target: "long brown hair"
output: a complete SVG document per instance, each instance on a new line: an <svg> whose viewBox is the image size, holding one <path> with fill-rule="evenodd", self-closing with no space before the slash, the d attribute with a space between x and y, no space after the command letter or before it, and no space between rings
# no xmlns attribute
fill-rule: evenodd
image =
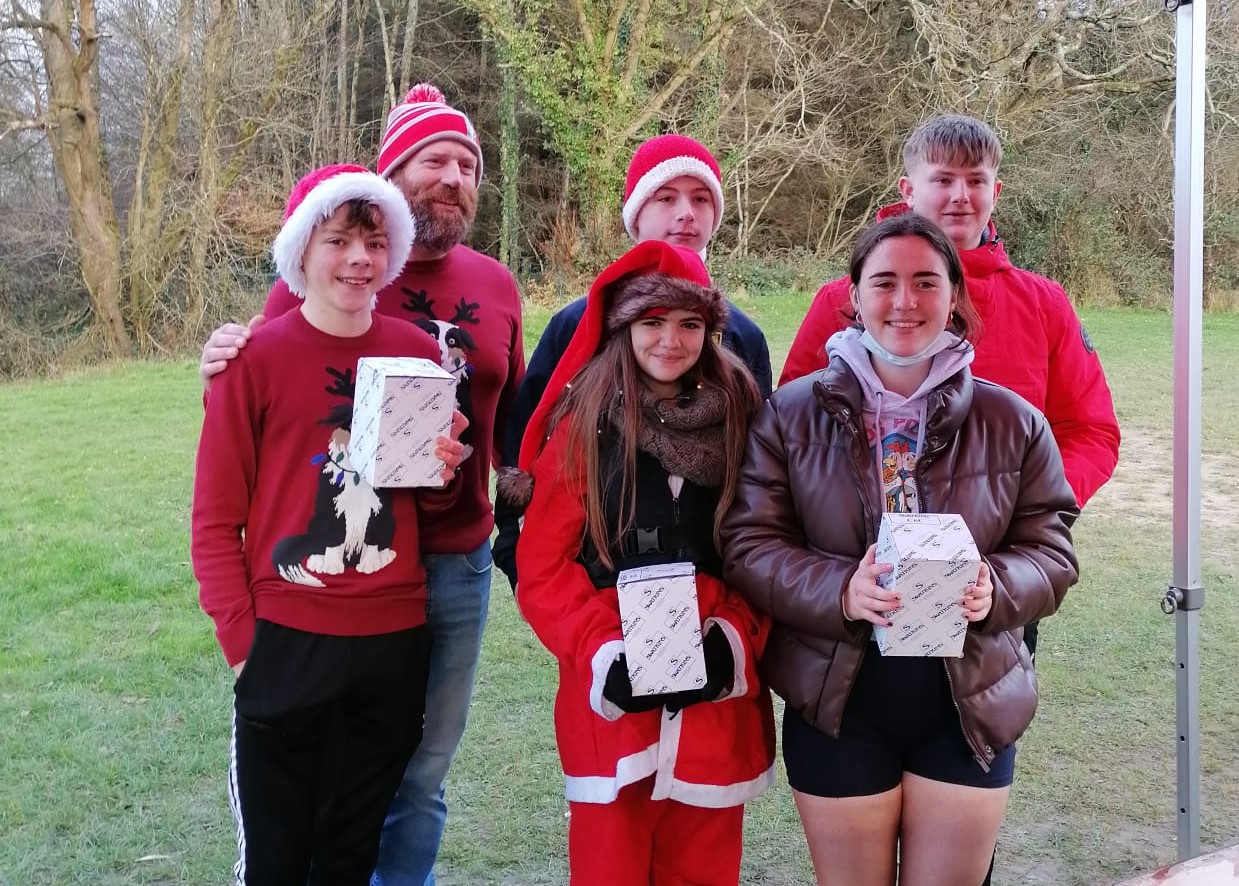
<svg viewBox="0 0 1239 886"><path fill-rule="evenodd" d="M643 384L633 351L628 325L614 331L560 395L551 414L550 427L565 424L568 438L561 470L567 479L583 477L587 533L606 569L614 566L608 551L614 541L632 528L635 520L637 439L642 423L649 420L643 413L639 391ZM701 385L720 389L725 394L724 432L724 478L714 520L714 542L718 547L720 524L734 497L748 426L761 401L757 386L746 365L717 341L717 336L707 333L700 357L687 376ZM614 472L606 471L601 460L600 431L607 422L613 424L619 440L621 459L618 525L607 526L604 503Z"/></svg>

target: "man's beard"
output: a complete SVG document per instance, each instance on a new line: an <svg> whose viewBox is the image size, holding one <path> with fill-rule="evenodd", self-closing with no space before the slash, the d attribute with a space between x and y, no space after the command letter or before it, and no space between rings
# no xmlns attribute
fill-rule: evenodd
<svg viewBox="0 0 1239 886"><path fill-rule="evenodd" d="M408 196L409 206L416 225L415 243L434 252L446 252L462 241L468 233L476 213L477 203L476 194L470 191L442 186L436 186ZM439 203L452 203L459 207L459 211L435 205Z"/></svg>

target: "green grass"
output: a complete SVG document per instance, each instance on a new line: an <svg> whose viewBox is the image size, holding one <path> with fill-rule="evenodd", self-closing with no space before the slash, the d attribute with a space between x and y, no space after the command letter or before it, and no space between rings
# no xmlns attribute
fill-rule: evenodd
<svg viewBox="0 0 1239 886"><path fill-rule="evenodd" d="M0 884L223 884L235 851L224 789L230 679L197 599L187 560L190 484L201 409L195 367L188 363L136 363L55 380L0 386L0 540L0 845ZM1170 575L1171 322L1165 314L1104 309L1086 313L1087 324L1105 360L1126 436L1119 476L1089 506L1076 535L1085 575L1058 616L1044 624L1039 669L1044 703L1021 748L996 881L1004 885L1105 883L1175 858L1174 621L1156 607ZM565 809L550 720L555 677L551 660L518 618L505 581L497 575L471 725L449 784L450 819L441 864L443 884L550 884L564 882ZM1239 356L1239 316L1215 316L1206 320L1204 577L1209 603L1201 614L1203 837L1209 847L1239 840L1239 610L1235 605L1239 542L1228 518L1239 440L1239 393L1230 381ZM749 806L744 883L793 884L811 881L803 838L784 784ZM766 330L778 370L809 296L744 297L740 303ZM530 348L550 311L531 307L526 317Z"/></svg>

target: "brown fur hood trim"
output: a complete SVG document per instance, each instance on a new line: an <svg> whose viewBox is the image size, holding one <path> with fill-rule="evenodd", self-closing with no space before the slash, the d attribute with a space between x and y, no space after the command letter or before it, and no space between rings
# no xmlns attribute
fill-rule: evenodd
<svg viewBox="0 0 1239 886"><path fill-rule="evenodd" d="M635 321L651 308L679 309L701 313L710 332L719 331L725 326L728 306L717 288L703 286L692 281L662 273L650 273L624 279L613 285L610 294L610 305L606 315L606 325L609 332L613 332Z"/></svg>

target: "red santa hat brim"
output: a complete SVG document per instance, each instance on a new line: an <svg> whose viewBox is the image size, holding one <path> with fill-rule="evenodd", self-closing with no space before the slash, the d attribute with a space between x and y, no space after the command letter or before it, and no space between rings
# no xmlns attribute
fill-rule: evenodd
<svg viewBox="0 0 1239 886"><path fill-rule="evenodd" d="M724 199L719 178L705 162L693 156L675 156L660 162L640 177L622 207L622 217L626 232L635 240L639 237L636 227L637 217L647 201L653 197L658 190L675 179L686 176L699 180L710 192L715 210L713 226L710 233L712 237L718 231L723 215Z"/></svg>

